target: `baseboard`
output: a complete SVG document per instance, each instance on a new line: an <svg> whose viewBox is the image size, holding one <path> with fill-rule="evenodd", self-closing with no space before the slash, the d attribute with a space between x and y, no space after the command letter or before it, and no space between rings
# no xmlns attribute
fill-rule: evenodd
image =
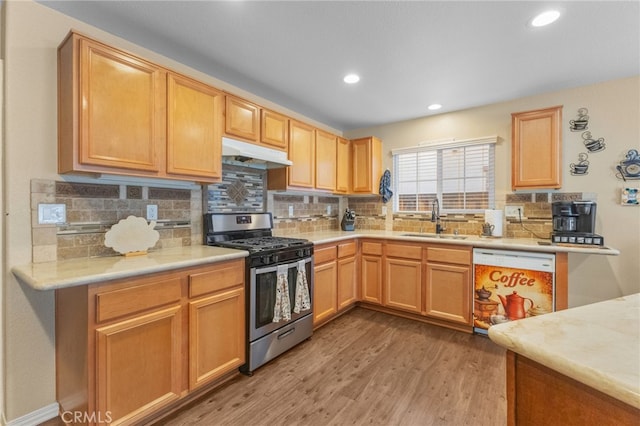
<svg viewBox="0 0 640 426"><path fill-rule="evenodd" d="M40 424L46 421L54 418L58 416L59 412L59 406L57 402L56 402L32 412L10 421L6 423L6 426L31 426Z"/></svg>

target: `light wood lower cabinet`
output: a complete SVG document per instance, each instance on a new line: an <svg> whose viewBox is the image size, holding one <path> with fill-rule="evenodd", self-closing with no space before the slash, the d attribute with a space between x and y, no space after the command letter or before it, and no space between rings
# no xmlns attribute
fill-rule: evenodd
<svg viewBox="0 0 640 426"><path fill-rule="evenodd" d="M189 303L189 386L191 390L206 384L220 377L230 371L244 364L245 360L245 298L244 285L224 291L218 292L211 296L203 297Z"/></svg>
<svg viewBox="0 0 640 426"><path fill-rule="evenodd" d="M418 245L411 245L387 243L385 261L385 279L384 306L391 307L417 313L422 312L422 247Z"/></svg>
<svg viewBox="0 0 640 426"><path fill-rule="evenodd" d="M472 308L471 304L472 298L471 261L472 251L471 247L452 248L448 247L426 247L426 283L425 306L424 315L431 317L465 325L472 325Z"/></svg>
<svg viewBox="0 0 640 426"><path fill-rule="evenodd" d="M382 296L383 290L383 274L382 243L378 241L371 241L363 240L361 243L361 277L362 301L381 305L383 302Z"/></svg>
<svg viewBox="0 0 640 426"><path fill-rule="evenodd" d="M358 299L358 274L357 270L358 266L357 256L357 242L354 240L338 244L337 277L337 306L340 312L354 305Z"/></svg>
<svg viewBox="0 0 640 426"><path fill-rule="evenodd" d="M355 239L337 244L325 244L314 248L314 291L313 304L314 326L318 326L351 307L358 301L357 274L357 243Z"/></svg>
<svg viewBox="0 0 640 426"><path fill-rule="evenodd" d="M86 413L85 423L108 422L114 425L139 423L175 402L188 396L191 391L232 372L244 363L245 345L244 259L215 264L56 290L56 373L57 397L61 411Z"/></svg>
<svg viewBox="0 0 640 426"><path fill-rule="evenodd" d="M139 316L107 326L96 329L96 393L97 411L103 418L110 417L114 424L133 422L181 397L181 371L182 311L179 305L165 308L149 314Z"/></svg>
<svg viewBox="0 0 640 426"><path fill-rule="evenodd" d="M640 409L625 403L521 355L508 350L506 356L507 384L507 425L533 426L542 424L571 426L594 425L604 426L637 425L640 418Z"/></svg>
<svg viewBox="0 0 640 426"><path fill-rule="evenodd" d="M337 265L335 259L330 262L314 267L314 294L313 307L314 325L320 324L337 313Z"/></svg>

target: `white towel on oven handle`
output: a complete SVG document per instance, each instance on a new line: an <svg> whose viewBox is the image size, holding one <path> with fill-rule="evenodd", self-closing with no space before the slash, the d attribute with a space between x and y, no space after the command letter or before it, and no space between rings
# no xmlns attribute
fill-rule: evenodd
<svg viewBox="0 0 640 426"><path fill-rule="evenodd" d="M297 268L297 275L295 293L294 313L299 313L302 311L308 310L311 308L309 291L307 279L306 274L306 260L299 260Z"/></svg>
<svg viewBox="0 0 640 426"><path fill-rule="evenodd" d="M288 275L288 265L279 265L277 269L276 300L275 301L273 318L272 322L279 322L281 319L287 321L291 320L291 305L289 296Z"/></svg>

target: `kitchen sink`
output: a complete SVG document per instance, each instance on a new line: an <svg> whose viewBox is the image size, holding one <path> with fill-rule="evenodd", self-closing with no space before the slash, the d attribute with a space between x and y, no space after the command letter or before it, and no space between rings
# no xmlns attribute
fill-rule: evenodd
<svg viewBox="0 0 640 426"><path fill-rule="evenodd" d="M413 237L430 238L451 239L465 240L468 237L463 235L445 234L425 233L410 233L408 234L403 234L403 236Z"/></svg>

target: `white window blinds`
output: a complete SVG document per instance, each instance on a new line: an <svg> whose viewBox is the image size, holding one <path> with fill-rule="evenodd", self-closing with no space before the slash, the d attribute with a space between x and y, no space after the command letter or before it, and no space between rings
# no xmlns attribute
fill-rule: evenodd
<svg viewBox="0 0 640 426"><path fill-rule="evenodd" d="M394 172L394 186L396 197L394 197L394 212L430 212L432 203L436 198L440 201L441 212L456 212L465 213L480 212L495 206L495 183L494 179L495 157L495 145L497 137L451 142L393 150Z"/></svg>

